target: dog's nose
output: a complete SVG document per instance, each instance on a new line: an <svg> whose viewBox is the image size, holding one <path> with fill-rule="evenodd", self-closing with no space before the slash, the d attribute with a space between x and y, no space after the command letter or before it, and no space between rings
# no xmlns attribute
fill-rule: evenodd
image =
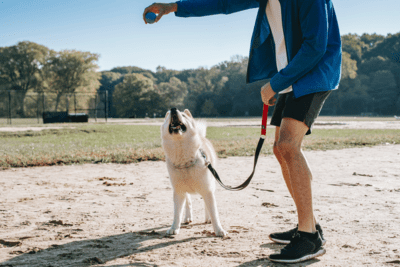
<svg viewBox="0 0 400 267"><path fill-rule="evenodd" d="M171 115L173 119L178 119L177 113L177 109L175 108L171 108Z"/></svg>

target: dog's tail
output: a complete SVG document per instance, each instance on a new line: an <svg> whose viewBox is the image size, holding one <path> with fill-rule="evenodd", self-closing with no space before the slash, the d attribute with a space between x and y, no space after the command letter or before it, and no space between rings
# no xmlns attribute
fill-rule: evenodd
<svg viewBox="0 0 400 267"><path fill-rule="evenodd" d="M203 137L207 137L206 136L207 125L205 121L199 120L198 120L196 124L198 125L196 125L200 135Z"/></svg>

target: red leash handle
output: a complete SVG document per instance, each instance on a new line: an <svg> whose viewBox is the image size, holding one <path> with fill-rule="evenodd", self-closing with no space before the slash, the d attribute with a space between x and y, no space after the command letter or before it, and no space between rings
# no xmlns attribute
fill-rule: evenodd
<svg viewBox="0 0 400 267"><path fill-rule="evenodd" d="M269 106L265 104L264 103L263 108L262 122L261 127L261 138L265 139L266 137L267 121L268 114L268 110Z"/></svg>
<svg viewBox="0 0 400 267"><path fill-rule="evenodd" d="M228 186L223 183L220 178L218 174L211 164L208 164L208 168L211 172L215 178L218 183L224 188L228 190L235 191L241 190L247 187L249 184L255 173L255 171L259 155L261 151L264 142L266 138L266 130L267 122L268 110L269 106L264 104L263 107L262 123L261 128L262 128L261 132L261 136L257 145L256 152L255 150L254 163L253 170L251 174L244 183L238 186L234 187Z"/></svg>

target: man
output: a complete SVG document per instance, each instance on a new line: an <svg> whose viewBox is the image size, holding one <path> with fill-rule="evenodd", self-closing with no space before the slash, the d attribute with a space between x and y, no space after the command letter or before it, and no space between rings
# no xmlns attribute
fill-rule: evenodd
<svg viewBox="0 0 400 267"><path fill-rule="evenodd" d="M280 93L271 120L271 124L276 126L275 139L273 150L275 155L281 166L283 176L289 191L296 205L298 216L298 223L297 227L286 232L270 234L269 238L275 242L288 244L280 253L270 255L269 259L276 262L291 263L304 261L324 254L326 250L322 247L325 242L322 231L313 214L312 193L311 186L312 174L301 148L303 137L311 132L313 124L331 91L338 88L341 72L341 40L335 12L331 0L190 0L182 0L175 3L165 4L156 3L145 9L143 16L149 12L157 13L156 23L164 15L175 11L175 16L184 17L204 16L218 14L227 14L252 8L259 8L252 37L247 76L248 83L264 79L272 79L260 89L263 103L273 105L274 95Z"/></svg>

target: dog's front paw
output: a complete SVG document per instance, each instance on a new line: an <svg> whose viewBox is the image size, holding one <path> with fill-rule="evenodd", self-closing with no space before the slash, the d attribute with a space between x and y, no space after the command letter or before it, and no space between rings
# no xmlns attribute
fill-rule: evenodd
<svg viewBox="0 0 400 267"><path fill-rule="evenodd" d="M226 237L228 233L223 229L222 228L219 230L215 231L215 235L219 237Z"/></svg>
<svg viewBox="0 0 400 267"><path fill-rule="evenodd" d="M192 223L192 218L190 217L186 217L183 221L184 224L187 224Z"/></svg>
<svg viewBox="0 0 400 267"><path fill-rule="evenodd" d="M206 218L205 220L205 224L211 224L212 220L211 222L211 218Z"/></svg>
<svg viewBox="0 0 400 267"><path fill-rule="evenodd" d="M175 235L179 234L179 231L180 229L169 228L171 229L167 230L166 234L169 235Z"/></svg>
<svg viewBox="0 0 400 267"><path fill-rule="evenodd" d="M186 215L185 219L183 219L183 223L188 224L192 222L193 222L192 216L190 215Z"/></svg>

